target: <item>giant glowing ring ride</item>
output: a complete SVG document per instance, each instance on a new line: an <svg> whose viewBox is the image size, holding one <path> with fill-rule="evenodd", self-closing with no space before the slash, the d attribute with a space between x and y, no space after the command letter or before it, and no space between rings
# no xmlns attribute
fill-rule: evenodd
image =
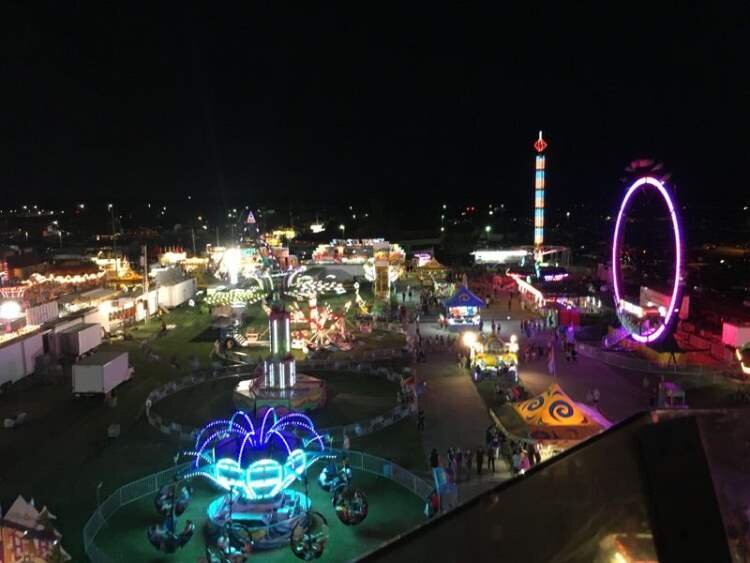
<svg viewBox="0 0 750 563"><path fill-rule="evenodd" d="M743 374L750 376L750 342L747 342L742 346L736 349L735 351L737 359L740 364L740 367Z"/></svg>
<svg viewBox="0 0 750 563"><path fill-rule="evenodd" d="M621 204L616 221L612 249L612 271L616 312L622 325L634 340L641 343L650 343L663 338L675 314L682 291L684 265L682 236L677 207L665 184L652 176L644 176L635 181L628 189ZM674 277L668 306L649 311L624 299L622 293L623 284L620 261L623 232L622 226L629 205L640 188L656 190L664 200L668 209L673 233L675 252Z"/></svg>

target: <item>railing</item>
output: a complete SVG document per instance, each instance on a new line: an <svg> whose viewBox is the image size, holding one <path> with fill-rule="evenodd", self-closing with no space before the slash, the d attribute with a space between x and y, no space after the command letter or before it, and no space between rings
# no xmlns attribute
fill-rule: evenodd
<svg viewBox="0 0 750 563"><path fill-rule="evenodd" d="M94 540L98 534L115 512L117 512L121 507L136 501L150 494L154 494L162 487L172 481L175 475L189 467L190 463L184 463L124 485L119 488L102 502L83 527L83 541L84 551L93 563L111 563L115 561L95 545Z"/></svg>
<svg viewBox="0 0 750 563"><path fill-rule="evenodd" d="M625 356L617 352L609 352L588 344L580 342L576 345L578 351L585 356L602 362L611 366L634 371L656 374L691 376L696 376L704 379L711 378L711 382L715 383L719 378L726 378L737 379L737 373L727 370L712 368L700 365L677 366L679 365L663 366L644 359Z"/></svg>
<svg viewBox="0 0 750 563"><path fill-rule="evenodd" d="M254 375L254 370L249 371L245 367L245 371L237 370L214 372L207 372L184 377L179 380L170 382L154 390L148 395L145 406L145 414L150 425L164 435L185 443L192 442L200 429L168 420L153 410L154 405L165 398L178 392L210 381ZM370 419L339 426L321 429L320 433L330 435L333 445L343 445L343 439L345 434L351 437L360 437L370 434L395 423L415 413L418 407L415 402L398 405L388 412ZM349 370L368 376L384 377L390 381L401 382L402 376L397 372L385 367L376 368L370 365L353 362L340 362L326 368ZM306 369L314 369L308 365Z"/></svg>
<svg viewBox="0 0 750 563"><path fill-rule="evenodd" d="M191 463L184 463L121 486L102 502L83 527L82 535L84 551L92 563L113 563L117 561L103 551L95 544L95 540L100 531L120 508L151 494L155 494L160 488L173 481L174 476L188 468ZM346 454L353 469L388 478L411 492L421 499L426 499L433 489L433 485L407 470L388 460L357 451L331 450L338 455Z"/></svg>
<svg viewBox="0 0 750 563"><path fill-rule="evenodd" d="M336 369L342 366L350 366L358 363L402 359L409 357L408 353L402 348L393 348L389 349L379 349L367 351L350 351L345 358L306 359L297 362L298 369Z"/></svg>

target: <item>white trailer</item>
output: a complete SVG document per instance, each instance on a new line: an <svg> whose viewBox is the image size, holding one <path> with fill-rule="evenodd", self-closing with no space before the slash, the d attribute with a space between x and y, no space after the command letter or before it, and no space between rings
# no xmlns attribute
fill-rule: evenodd
<svg viewBox="0 0 750 563"><path fill-rule="evenodd" d="M130 378L131 372L129 365L127 352L109 351L99 351L73 365L72 374L73 392L76 396L94 394L108 394L119 385Z"/></svg>
<svg viewBox="0 0 750 563"><path fill-rule="evenodd" d="M724 322L722 328L722 340L723 344L736 348L739 348L750 342L750 324L737 324L726 322Z"/></svg>
<svg viewBox="0 0 750 563"><path fill-rule="evenodd" d="M98 324L78 324L68 329L61 333L61 337L63 340L62 350L67 354L74 357L79 357L89 352L101 344L102 340L102 327Z"/></svg>

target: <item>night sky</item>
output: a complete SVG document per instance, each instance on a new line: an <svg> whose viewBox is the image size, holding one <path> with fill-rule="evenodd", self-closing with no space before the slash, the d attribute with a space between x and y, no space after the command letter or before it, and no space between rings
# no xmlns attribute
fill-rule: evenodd
<svg viewBox="0 0 750 563"><path fill-rule="evenodd" d="M192 8L188 3L75 2L39 3L7 2L2 5L2 111L0 115L0 190L10 201L90 199L179 199L186 194L234 204L285 200L366 202L382 196L398 210L424 199L476 200L527 206L531 200L532 144L540 127L549 141L548 205L560 207L575 201L596 200L609 207L621 192L619 178L629 159L653 156L671 169L681 199L713 203L749 199L745 175L750 84L747 63L747 13L720 12L717 6L629 9L617 14L603 2L594 11L571 11L571 3L559 2L554 8L535 4L523 12L459 1L444 9L422 2L409 11L364 10L359 2L325 8L257 1L251 10L220 1Z"/></svg>

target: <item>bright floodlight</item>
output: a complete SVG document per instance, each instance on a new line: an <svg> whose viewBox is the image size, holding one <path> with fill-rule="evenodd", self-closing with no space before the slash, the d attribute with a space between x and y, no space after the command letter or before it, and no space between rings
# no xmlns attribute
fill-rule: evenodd
<svg viewBox="0 0 750 563"><path fill-rule="evenodd" d="M223 259L226 265L226 269L229 276L230 283L235 286L238 282L238 278L240 269L241 253L239 248L234 247L226 250Z"/></svg>
<svg viewBox="0 0 750 563"><path fill-rule="evenodd" d="M21 315L21 307L18 302L12 301L4 301L0 306L0 318L4 319L9 320L17 318Z"/></svg>
<svg viewBox="0 0 750 563"><path fill-rule="evenodd" d="M463 334L462 339L464 345L471 348L476 343L478 338L476 333L472 331L468 331Z"/></svg>

